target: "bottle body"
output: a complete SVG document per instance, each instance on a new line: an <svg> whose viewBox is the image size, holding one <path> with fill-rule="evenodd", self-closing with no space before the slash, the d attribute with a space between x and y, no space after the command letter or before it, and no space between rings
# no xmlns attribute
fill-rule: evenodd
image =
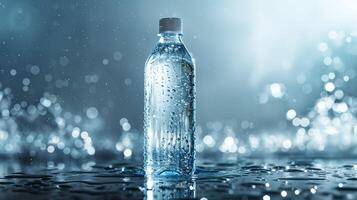
<svg viewBox="0 0 357 200"><path fill-rule="evenodd" d="M146 176L190 176L194 170L194 165L195 153L194 149L195 137L195 72L193 60L181 40L180 35L176 34L162 34L159 42L151 55L148 59L145 66L144 95L145 93L144 106L144 165Z"/></svg>

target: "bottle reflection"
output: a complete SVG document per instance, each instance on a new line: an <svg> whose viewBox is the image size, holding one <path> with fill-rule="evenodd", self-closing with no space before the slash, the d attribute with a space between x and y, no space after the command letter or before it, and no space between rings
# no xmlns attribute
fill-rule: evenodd
<svg viewBox="0 0 357 200"><path fill-rule="evenodd" d="M171 199L188 199L195 198L196 194L195 196L196 185L195 181L190 179L188 180L180 180L162 179L150 177L147 177L145 183L146 190L145 191L145 198L143 199L150 200L155 200L160 199L158 200L164 199L162 200Z"/></svg>

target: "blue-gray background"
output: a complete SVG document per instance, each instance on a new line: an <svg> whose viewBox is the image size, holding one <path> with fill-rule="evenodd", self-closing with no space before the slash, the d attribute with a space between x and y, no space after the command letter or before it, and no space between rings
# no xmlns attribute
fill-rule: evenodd
<svg viewBox="0 0 357 200"><path fill-rule="evenodd" d="M232 120L238 124L245 120L253 122L256 129L275 128L280 121L284 120L287 109L294 108L301 114L305 113L314 105L315 99L319 97L321 89L320 77L323 70L323 58L317 48L320 43L327 40L331 31L338 30L352 31L356 27L357 13L357 2L351 0L287 1L282 0L266 1L183 1L164 1L69 0L57 1L35 0L0 0L0 81L3 87L11 88L16 102L26 101L32 103L37 103L45 91L55 94L61 99L61 105L68 111L86 116L87 109L93 107L98 110L98 116L101 120L100 137L116 137L121 131L120 119L127 118L134 129L142 130L143 92L143 72L145 60L157 41L158 20L162 17L174 16L183 18L184 28L184 41L196 60L197 76L197 116L199 125L214 121ZM284 98L267 99L264 93L271 83L283 84ZM348 95L356 94L354 81L347 86ZM26 77L30 80L29 91L24 92L23 87ZM30 72L35 64L41 71L35 75ZM16 70L16 75L11 75L11 70Z"/></svg>

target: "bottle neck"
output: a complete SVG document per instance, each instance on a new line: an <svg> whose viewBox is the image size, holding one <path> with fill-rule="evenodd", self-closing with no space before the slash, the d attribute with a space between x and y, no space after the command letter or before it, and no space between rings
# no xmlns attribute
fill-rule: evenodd
<svg viewBox="0 0 357 200"><path fill-rule="evenodd" d="M163 33L159 33L160 39L159 38L159 43L182 43L182 34L176 33L165 32Z"/></svg>

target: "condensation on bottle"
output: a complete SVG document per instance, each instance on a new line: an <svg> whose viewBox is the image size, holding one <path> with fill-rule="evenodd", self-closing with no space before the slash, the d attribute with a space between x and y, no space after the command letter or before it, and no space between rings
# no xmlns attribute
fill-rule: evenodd
<svg viewBox="0 0 357 200"><path fill-rule="evenodd" d="M191 176L194 170L195 153L195 71L194 60L182 42L182 23L180 18L162 18L159 23L159 40L152 53L147 60L145 65L144 98L144 167L146 176Z"/></svg>

